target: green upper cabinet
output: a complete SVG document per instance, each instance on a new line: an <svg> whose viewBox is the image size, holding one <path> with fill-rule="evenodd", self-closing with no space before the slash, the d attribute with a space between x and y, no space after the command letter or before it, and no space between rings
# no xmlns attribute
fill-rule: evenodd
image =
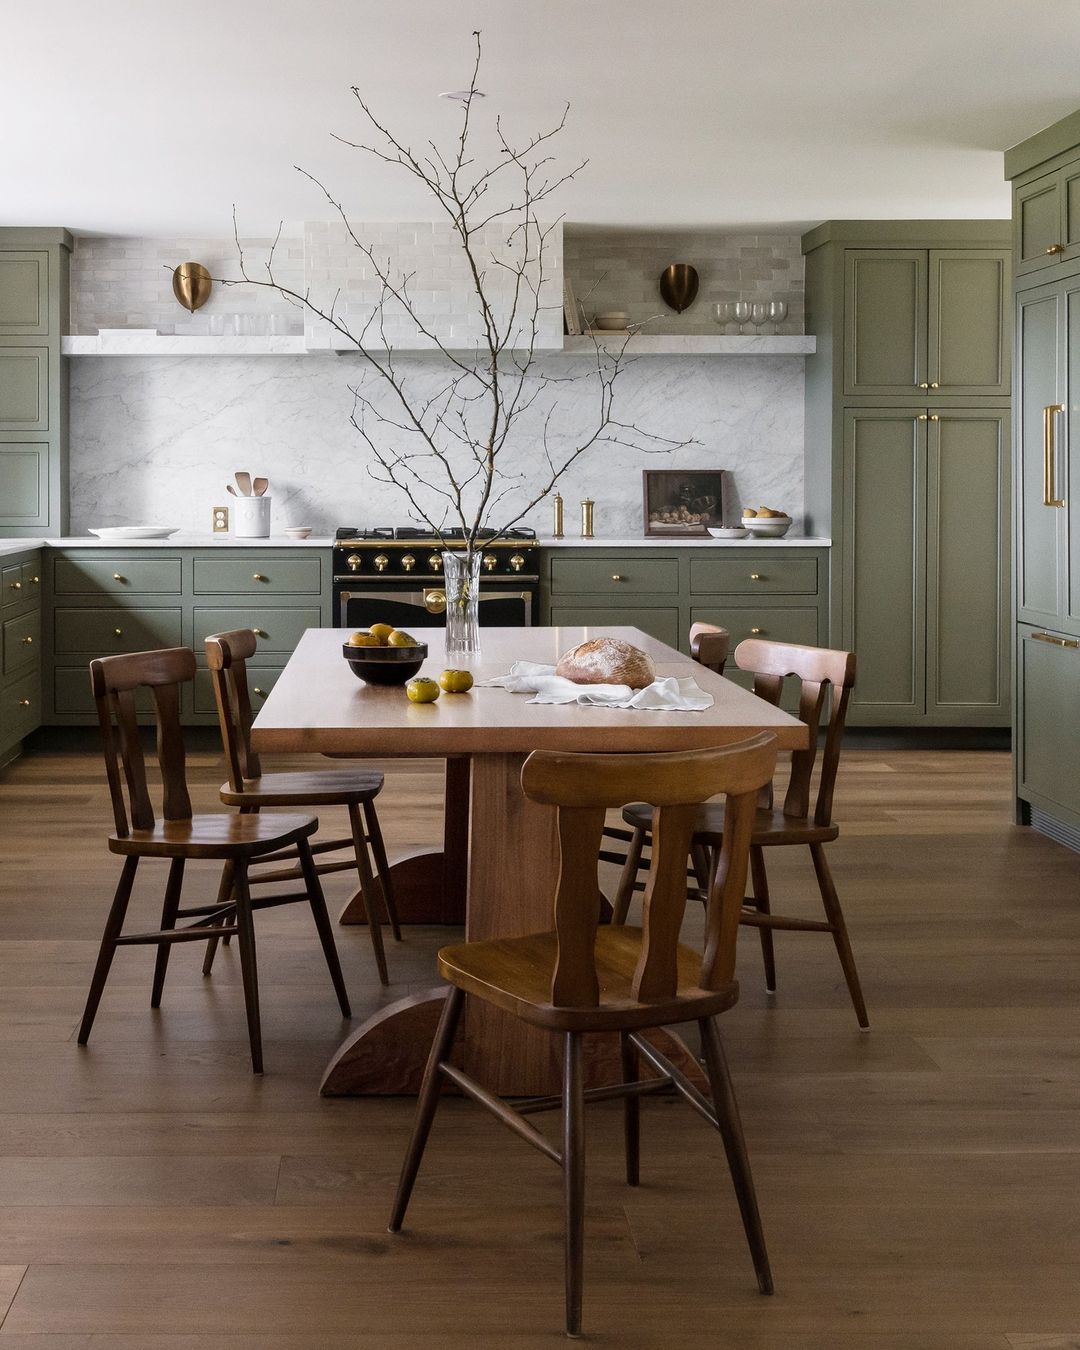
<svg viewBox="0 0 1080 1350"><path fill-rule="evenodd" d="M44 251L7 250L0 253L0 337L34 337L48 335L49 319L48 253Z"/></svg>
<svg viewBox="0 0 1080 1350"><path fill-rule="evenodd" d="M859 249L845 250L845 338L844 395L876 398L1001 397L1008 396L1010 363L1007 335L1009 272L1009 253L1004 250L947 249Z"/></svg>
<svg viewBox="0 0 1080 1350"><path fill-rule="evenodd" d="M1080 257L1080 163L1073 163L1018 186L1014 189L1014 241L1016 274L1020 276Z"/></svg>

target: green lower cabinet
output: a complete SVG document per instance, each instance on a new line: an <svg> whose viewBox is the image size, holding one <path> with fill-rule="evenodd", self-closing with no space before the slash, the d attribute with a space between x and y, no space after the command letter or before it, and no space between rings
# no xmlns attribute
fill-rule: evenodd
<svg viewBox="0 0 1080 1350"><path fill-rule="evenodd" d="M193 646L201 656L206 636L246 628L255 629L260 654L291 654L307 628L321 626L322 614L319 606L275 607L249 603L227 607L196 606L194 610Z"/></svg>
<svg viewBox="0 0 1080 1350"><path fill-rule="evenodd" d="M283 670L283 666L264 667L248 665L247 669L248 681L253 710L257 714L260 705L270 693ZM216 717L217 708L210 673L201 667L196 674L193 691L193 711L196 715Z"/></svg>
<svg viewBox="0 0 1080 1350"><path fill-rule="evenodd" d="M1017 659L1018 732L1016 748L1018 796L1076 827L1080 827L1080 682L1080 639L1021 624L1017 632Z"/></svg>
<svg viewBox="0 0 1080 1350"><path fill-rule="evenodd" d="M88 658L178 646L183 644L183 624L181 608L59 607L53 611L54 654L59 658L85 654Z"/></svg>
<svg viewBox="0 0 1080 1350"><path fill-rule="evenodd" d="M680 611L677 606L660 607L646 606L613 608L609 605L552 602L546 622L551 625L573 627L582 626L599 627L623 625L636 627L665 644L677 648L686 643L681 641Z"/></svg>
<svg viewBox="0 0 1080 1350"><path fill-rule="evenodd" d="M22 740L39 726L42 720L42 687L41 554L36 551L5 557L0 573L0 730L0 765L17 754Z"/></svg>

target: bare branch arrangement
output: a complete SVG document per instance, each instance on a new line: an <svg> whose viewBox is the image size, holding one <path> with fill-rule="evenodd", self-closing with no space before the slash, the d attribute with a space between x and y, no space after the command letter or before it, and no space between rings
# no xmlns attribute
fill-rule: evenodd
<svg viewBox="0 0 1080 1350"><path fill-rule="evenodd" d="M354 399L351 420L370 456L369 473L403 492L414 517L437 533L460 532L469 556L483 537L498 537L525 519L583 456L605 444L666 453L685 445L617 419L614 393L634 332L609 346L594 340L595 351L583 375L541 368L537 349L545 310L561 310L561 295L552 299L552 243L560 218L543 221L549 199L584 168L584 161L564 172L557 167L551 145L566 125L569 104L555 124L517 144L506 135L500 117L494 118L494 155L486 165L473 152L480 106L481 35L475 32L475 55L468 90L461 95L461 122L452 147L444 150L432 140L415 152L378 118L356 86L351 90L373 135L373 143L335 137L340 143L413 176L438 204L466 261L471 301L481 334L470 351L450 347L423 317L409 292L415 275L399 270L359 236L342 203L316 176L296 166L320 191L377 283L380 298L358 325L342 313L340 290L327 303L275 279L274 258L281 228L260 271L250 270L233 217L242 280L224 283L269 286L317 318L362 357L370 378L351 387ZM443 371L432 387L430 364L396 360L390 328L403 316L438 357ZM567 425L566 385L588 384L588 425ZM499 228L500 252L491 250L491 226Z"/></svg>

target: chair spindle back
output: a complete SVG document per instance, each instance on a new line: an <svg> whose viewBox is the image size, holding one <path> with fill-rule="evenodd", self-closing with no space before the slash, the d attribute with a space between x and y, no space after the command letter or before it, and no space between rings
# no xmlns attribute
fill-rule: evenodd
<svg viewBox="0 0 1080 1350"><path fill-rule="evenodd" d="M832 824L832 804L849 699L855 681L856 663L855 653L748 638L737 646L734 657L737 668L754 674L754 694L775 705L779 703L787 676L800 679L799 717L809 729L808 748L792 752L791 771L783 809L784 816L804 820L809 816L812 777L816 760L818 735L826 704L832 697L814 813L814 825L825 826Z"/></svg>
<svg viewBox="0 0 1080 1350"><path fill-rule="evenodd" d="M230 786L233 791L243 791L248 781L260 777L262 772L260 759L251 749L250 732L254 716L251 703L245 664L257 651L257 639L253 630L245 629L216 634L205 638L205 647L218 713L224 751L226 756Z"/></svg>
<svg viewBox="0 0 1080 1350"><path fill-rule="evenodd" d="M180 685L194 680L196 669L195 655L186 647L98 658L90 663L91 683L103 740L104 755L117 836L128 836L132 830L152 830L157 823L147 784L145 760L136 713L136 690L148 686L153 693L157 736L157 756L163 784L162 816L165 821L189 820L193 812L186 782L184 742L180 722ZM128 804L124 800L124 784L127 789Z"/></svg>
<svg viewBox="0 0 1080 1350"><path fill-rule="evenodd" d="M706 914L706 943L700 982L704 989L717 989L733 978L736 934L745 891L751 831L758 793L775 772L776 742L774 735L765 732L736 745L687 752L631 754L581 754L536 751L528 757L522 771L522 788L531 800L557 807L561 868L554 903L554 924L559 950L550 994L554 1006L597 1007L600 995L594 949L598 918L596 868L606 811L643 798L653 803L652 859L643 902L643 944L633 983L633 995L640 1001L658 1001L674 996L677 990L677 946L687 897L686 864L699 804L720 793L727 794L727 822L720 859Z"/></svg>

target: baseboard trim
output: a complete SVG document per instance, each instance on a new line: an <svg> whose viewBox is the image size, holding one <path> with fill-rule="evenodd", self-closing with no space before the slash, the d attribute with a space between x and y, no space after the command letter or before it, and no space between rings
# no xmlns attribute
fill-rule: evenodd
<svg viewBox="0 0 1080 1350"><path fill-rule="evenodd" d="M1030 806L1030 824L1033 829L1074 852L1080 853L1080 828L1064 822L1035 806Z"/></svg>

